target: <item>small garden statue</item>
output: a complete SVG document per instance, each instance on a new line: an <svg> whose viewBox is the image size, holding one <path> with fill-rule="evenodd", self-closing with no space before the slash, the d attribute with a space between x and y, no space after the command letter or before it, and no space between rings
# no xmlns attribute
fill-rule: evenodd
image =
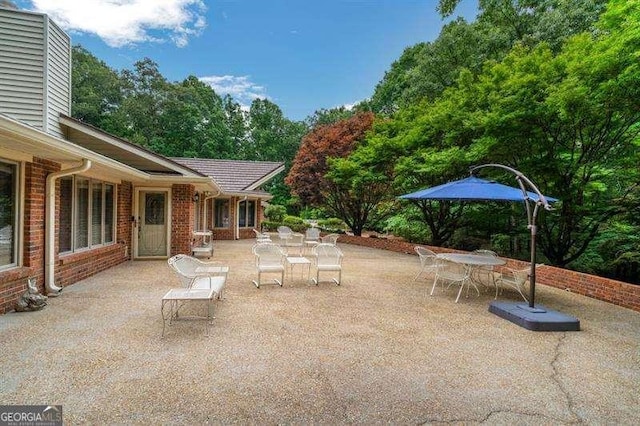
<svg viewBox="0 0 640 426"><path fill-rule="evenodd" d="M26 292L22 295L15 306L15 311L20 312L36 311L45 307L47 303L47 296L40 294L36 284L35 278L28 278L28 288Z"/></svg>

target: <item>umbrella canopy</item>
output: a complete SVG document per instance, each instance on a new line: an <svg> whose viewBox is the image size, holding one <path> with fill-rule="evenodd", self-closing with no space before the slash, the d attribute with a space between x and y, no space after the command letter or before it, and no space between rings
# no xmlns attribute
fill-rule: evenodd
<svg viewBox="0 0 640 426"><path fill-rule="evenodd" d="M400 198L407 199L459 200L460 201L468 200L489 201L524 201L524 194L522 189L508 186L492 181L482 179L474 176L471 176L464 179L421 190L400 196ZM527 191L528 198L535 202L538 202L538 195L533 192ZM545 196L546 202L554 202L559 200L552 197Z"/></svg>

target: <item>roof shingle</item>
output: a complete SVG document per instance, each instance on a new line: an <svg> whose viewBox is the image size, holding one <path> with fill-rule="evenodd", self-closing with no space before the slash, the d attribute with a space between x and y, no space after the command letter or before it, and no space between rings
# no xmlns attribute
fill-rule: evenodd
<svg viewBox="0 0 640 426"><path fill-rule="evenodd" d="M226 192L249 191L254 190L270 175L279 173L283 167L283 163L279 162L255 161L192 158L172 157L171 159L176 162L214 179L217 184Z"/></svg>

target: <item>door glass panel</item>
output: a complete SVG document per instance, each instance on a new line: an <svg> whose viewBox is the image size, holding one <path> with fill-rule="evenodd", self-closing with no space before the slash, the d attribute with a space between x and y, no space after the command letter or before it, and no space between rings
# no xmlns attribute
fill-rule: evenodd
<svg viewBox="0 0 640 426"><path fill-rule="evenodd" d="M138 256L167 256L167 225L166 221L167 207L167 194L163 192L141 192L139 201L141 221L138 232Z"/></svg>

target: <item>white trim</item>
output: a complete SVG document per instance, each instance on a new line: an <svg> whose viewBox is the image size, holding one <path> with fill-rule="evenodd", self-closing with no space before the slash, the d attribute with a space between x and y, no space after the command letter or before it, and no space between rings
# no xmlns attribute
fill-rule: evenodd
<svg viewBox="0 0 640 426"><path fill-rule="evenodd" d="M252 184L245 189L248 190L254 190L259 187L263 184L270 180L277 175L282 172L285 168L284 164L282 164L282 165L275 169L271 172Z"/></svg>
<svg viewBox="0 0 640 426"><path fill-rule="evenodd" d="M17 143L26 139L26 142L34 144L32 154L38 156L37 150L39 146L47 150L54 150L69 161L80 161L84 159L90 160L96 164L105 166L119 172L123 173L133 179L144 180L149 180L149 174L128 166L65 140L43 132L0 113L0 131L5 130L9 133L9 137L17 139ZM49 158L52 156L43 155L42 158L47 158L60 163L61 159Z"/></svg>
<svg viewBox="0 0 640 426"><path fill-rule="evenodd" d="M15 161L24 162L28 162L33 163L33 156L29 154L19 151L14 150L0 146L0 156L7 159Z"/></svg>
<svg viewBox="0 0 640 426"><path fill-rule="evenodd" d="M170 257L171 251L172 196L172 187L134 187L134 198L133 202L132 215L136 218L132 227L132 259L143 259L147 260L158 259L165 259ZM140 256L138 252L139 247L138 230L141 219L140 214L140 207L139 202L140 196L140 192L164 192L167 194L166 199L167 207L166 228L166 256Z"/></svg>
<svg viewBox="0 0 640 426"><path fill-rule="evenodd" d="M158 154L145 150L137 148L131 143L124 142L115 137L109 135L102 131L97 130L82 124L63 116L58 118L60 123L79 131L90 136L127 151L163 166L169 169L187 176L201 177L200 174L194 173L194 170L167 159Z"/></svg>

